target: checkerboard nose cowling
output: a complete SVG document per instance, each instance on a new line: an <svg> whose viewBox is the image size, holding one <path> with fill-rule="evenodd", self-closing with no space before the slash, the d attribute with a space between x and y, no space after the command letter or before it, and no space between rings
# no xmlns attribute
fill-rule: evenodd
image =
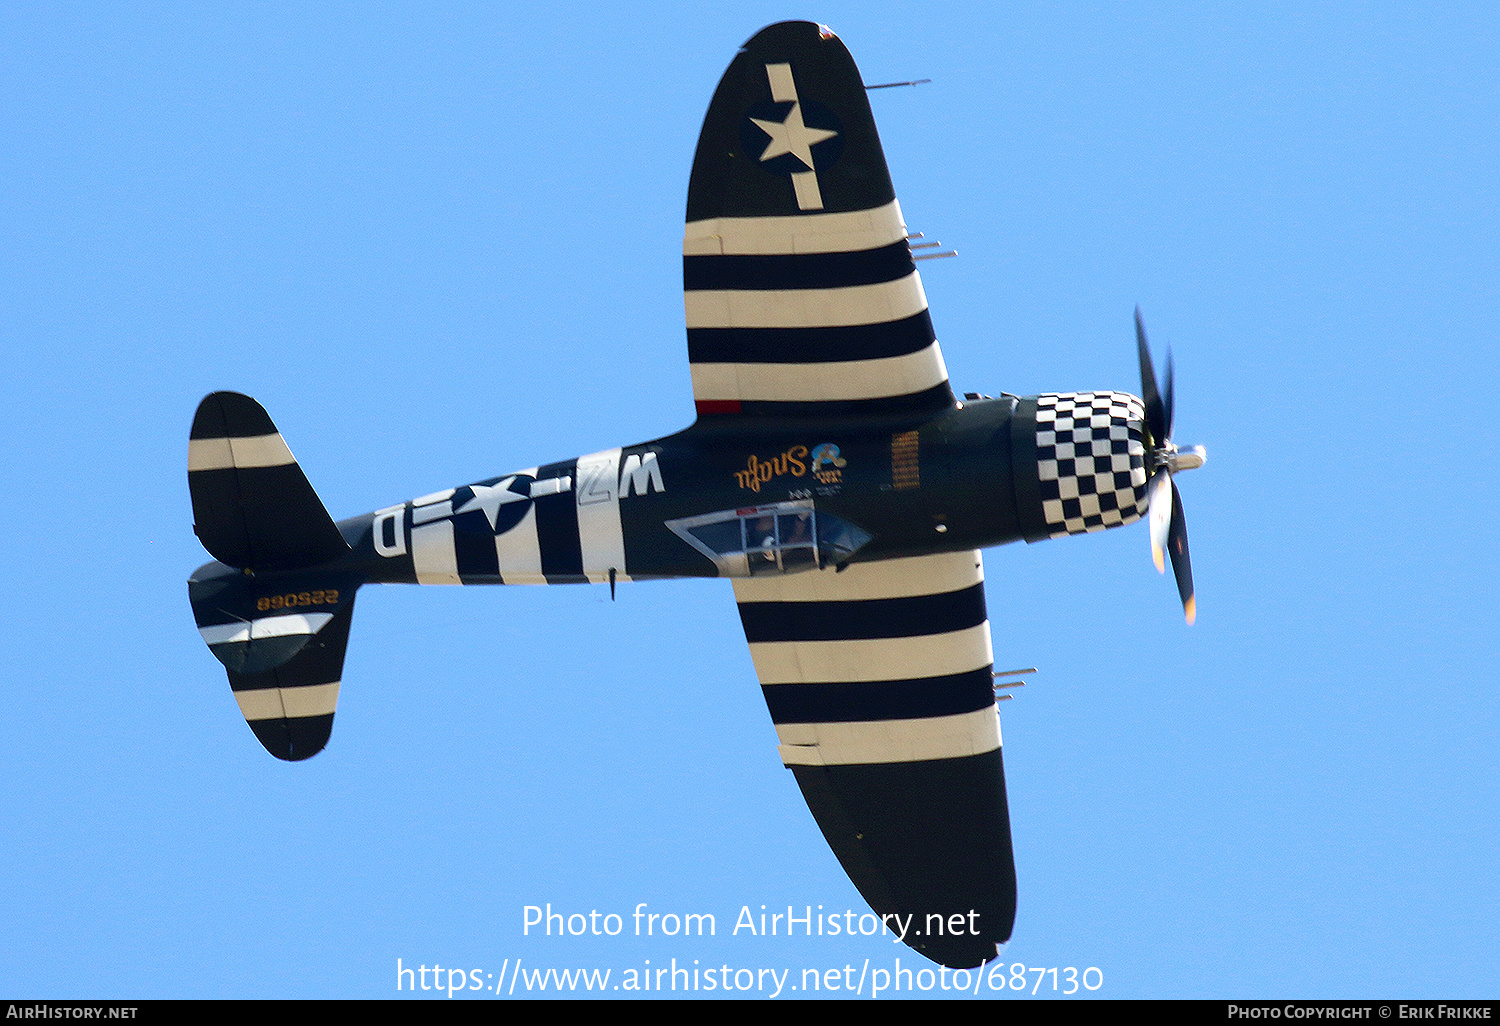
<svg viewBox="0 0 1500 1026"><path fill-rule="evenodd" d="M1148 507L1144 441L1142 435L1144 408L1141 398L1120 392L1080 392L1037 396L1035 413L1037 466L1043 513L1049 538L1090 532L1129 523L1145 515Z"/></svg>

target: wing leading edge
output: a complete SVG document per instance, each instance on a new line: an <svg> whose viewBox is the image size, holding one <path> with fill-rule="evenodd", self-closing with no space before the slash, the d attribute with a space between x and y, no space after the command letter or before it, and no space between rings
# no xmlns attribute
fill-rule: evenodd
<svg viewBox="0 0 1500 1026"><path fill-rule="evenodd" d="M951 406L954 401L859 70L837 37L811 23L770 25L746 43L722 78L705 118L690 181L684 248L685 305L693 389L700 416L732 415L801 416L925 413Z"/></svg>
<svg viewBox="0 0 1500 1026"><path fill-rule="evenodd" d="M972 967L990 960L1011 934L1016 907L1016 887L998 720L991 685L992 658L979 552L964 552L852 565L845 570L734 581L741 619L778 737L783 762L792 770L821 830L852 880L877 913L907 925L906 943L936 961L952 967Z"/></svg>

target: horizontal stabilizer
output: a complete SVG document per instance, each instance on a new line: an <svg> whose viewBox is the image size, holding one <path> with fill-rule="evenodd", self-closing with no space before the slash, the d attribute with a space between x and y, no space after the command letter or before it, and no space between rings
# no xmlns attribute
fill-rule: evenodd
<svg viewBox="0 0 1500 1026"><path fill-rule="evenodd" d="M288 573L249 575L216 562L200 568L189 582L190 598L200 633L216 657L225 665L234 696L253 732L272 755L290 762L313 756L326 745L332 728L356 590L362 580L356 575L315 570Z"/></svg>
<svg viewBox="0 0 1500 1026"><path fill-rule="evenodd" d="M188 474L197 535L210 554L227 566L263 571L300 569L326 563L347 553L349 548L264 409L252 398L233 392L215 392L204 398L197 411L190 432Z"/></svg>

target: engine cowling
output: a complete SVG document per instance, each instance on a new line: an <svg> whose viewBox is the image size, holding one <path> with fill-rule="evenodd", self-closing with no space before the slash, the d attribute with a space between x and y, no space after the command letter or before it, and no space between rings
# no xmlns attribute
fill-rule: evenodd
<svg viewBox="0 0 1500 1026"><path fill-rule="evenodd" d="M1013 469L1022 536L1029 542L1073 534L1088 533L1130 523L1147 514L1148 502L1143 400L1126 392L1098 391L1048 394L1023 398L1017 403L1011 422Z"/></svg>

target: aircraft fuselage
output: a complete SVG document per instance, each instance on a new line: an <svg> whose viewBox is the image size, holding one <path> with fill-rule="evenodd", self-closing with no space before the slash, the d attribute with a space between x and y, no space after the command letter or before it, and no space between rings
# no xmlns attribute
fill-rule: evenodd
<svg viewBox="0 0 1500 1026"><path fill-rule="evenodd" d="M1039 436L1038 397L970 400L925 420L888 419L809 424L704 417L683 431L655 440L531 468L421 497L337 524L351 550L343 567L374 583L581 583L683 577L750 576L853 562L974 549L1074 532L1048 520L1044 512L1048 457L1058 478L1056 454L1037 443L1057 440ZM1115 409L1106 430L1129 505L1106 527L1136 519L1132 493L1143 474L1138 416L1121 415L1130 395L1102 392L1069 395L1108 397ZM766 534L775 515L811 517L811 523L780 522L780 534ZM840 524L852 525L854 541L840 545L829 537ZM801 540L818 543L779 561L766 552L797 549ZM1075 456L1068 452L1061 477L1068 480ZM1061 494L1053 502L1089 500ZM740 547L730 540L740 520ZM761 560L738 557L760 551Z"/></svg>

